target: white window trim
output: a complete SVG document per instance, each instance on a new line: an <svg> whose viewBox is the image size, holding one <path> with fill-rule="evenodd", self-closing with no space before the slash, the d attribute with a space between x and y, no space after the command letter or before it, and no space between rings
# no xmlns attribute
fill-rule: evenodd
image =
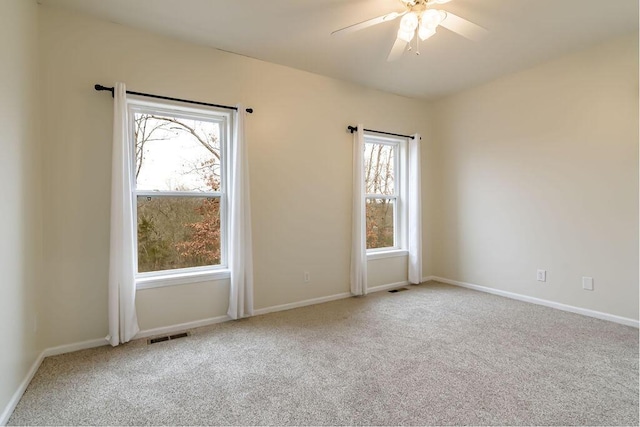
<svg viewBox="0 0 640 427"><path fill-rule="evenodd" d="M407 246L408 241L407 232L408 213L406 207L406 194L408 175L407 177L408 165L408 142L406 138L392 137L388 137L365 132L364 135L364 144L370 143L395 146L394 159L394 195L365 194L365 199L388 199L394 201L394 247L389 247L366 249L367 259L380 259L408 255Z"/></svg>
<svg viewBox="0 0 640 427"><path fill-rule="evenodd" d="M372 260L392 258L399 257L405 257L409 254L408 250L400 249L396 249L386 250L386 247L385 250L376 250L378 251L371 250L367 252L367 259Z"/></svg>
<svg viewBox="0 0 640 427"><path fill-rule="evenodd" d="M132 160L134 164L132 168L131 182L133 211L131 221L137 231L137 196L192 197L219 198L221 205L220 213L221 217L221 263L217 265L196 267L148 272L137 273L138 261L137 236L135 240L134 263L136 269L135 276L136 289L139 290L216 280L230 279L230 271L228 267L228 202L227 183L229 179L227 155L230 151L229 145L232 137L233 117L229 110L210 107L195 108L185 106L179 103L169 101L160 103L133 96L127 99L130 122L129 139L129 149L133 151ZM135 143L132 138L134 124L132 117L137 112L144 112L168 115L174 117L178 117L220 123L221 135L221 160L222 192L182 192L137 190L135 179Z"/></svg>
<svg viewBox="0 0 640 427"><path fill-rule="evenodd" d="M156 288L194 283L199 283L207 281L230 279L230 270L226 268L215 269L207 268L201 271L193 271L195 268L188 269L168 270L175 273L167 273L167 271L163 271L161 275L140 277L136 277L136 286L137 290L151 289ZM184 270L191 270L180 273L175 272Z"/></svg>

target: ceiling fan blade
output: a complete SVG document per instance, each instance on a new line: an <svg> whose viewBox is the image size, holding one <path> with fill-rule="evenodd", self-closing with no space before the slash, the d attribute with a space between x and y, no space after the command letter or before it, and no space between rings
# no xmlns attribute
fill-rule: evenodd
<svg viewBox="0 0 640 427"><path fill-rule="evenodd" d="M394 12L371 19L358 23L352 25L332 32L331 35L342 35L350 33L382 23L394 20L399 17L405 14L406 11L402 12Z"/></svg>
<svg viewBox="0 0 640 427"><path fill-rule="evenodd" d="M443 27L473 41L477 41L486 35L488 31L484 28L452 13L446 11L446 18L439 24Z"/></svg>
<svg viewBox="0 0 640 427"><path fill-rule="evenodd" d="M388 63L396 60L400 58L404 52L404 51L406 47L407 43L406 41L399 38L397 38L391 50L387 59Z"/></svg>

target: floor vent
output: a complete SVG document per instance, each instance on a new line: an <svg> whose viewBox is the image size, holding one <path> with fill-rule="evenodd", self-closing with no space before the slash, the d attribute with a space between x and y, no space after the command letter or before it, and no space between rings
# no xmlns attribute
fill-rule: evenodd
<svg viewBox="0 0 640 427"><path fill-rule="evenodd" d="M185 333L180 333L172 335L165 336L153 338L154 339L148 339L148 345L171 340L187 337L189 336L189 332L183 332Z"/></svg>
<svg viewBox="0 0 640 427"><path fill-rule="evenodd" d="M410 290L407 288L400 288L398 289L390 290L387 292L391 293L395 293Z"/></svg>

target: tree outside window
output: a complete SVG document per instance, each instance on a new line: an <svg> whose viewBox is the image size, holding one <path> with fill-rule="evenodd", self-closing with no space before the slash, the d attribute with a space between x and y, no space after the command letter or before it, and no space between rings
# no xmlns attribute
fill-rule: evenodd
<svg viewBox="0 0 640 427"><path fill-rule="evenodd" d="M364 171L365 175L366 231L366 249L372 249L393 248L398 246L397 232L398 182L396 175L398 168L398 157L399 147L397 143L383 142L370 138L365 137L365 151L364 156L365 166Z"/></svg>
<svg viewBox="0 0 640 427"><path fill-rule="evenodd" d="M223 213L224 195L224 169L222 140L225 136L225 121L214 118L210 119L141 109L133 111L132 120L135 148L135 191L137 214L137 245L138 273L155 272L169 270L222 265L224 261L224 217Z"/></svg>

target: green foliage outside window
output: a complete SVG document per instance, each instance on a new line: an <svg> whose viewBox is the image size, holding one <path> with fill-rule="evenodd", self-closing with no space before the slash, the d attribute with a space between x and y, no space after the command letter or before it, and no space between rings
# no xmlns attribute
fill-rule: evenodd
<svg viewBox="0 0 640 427"><path fill-rule="evenodd" d="M222 257L221 230L221 196L207 196L206 193L218 193L221 189L221 149L219 139L219 124L210 122L152 114L135 113L136 168L136 190L151 192L151 195L137 195L137 221L138 273L150 272L221 264ZM163 194L163 192L183 193L179 195Z"/></svg>

